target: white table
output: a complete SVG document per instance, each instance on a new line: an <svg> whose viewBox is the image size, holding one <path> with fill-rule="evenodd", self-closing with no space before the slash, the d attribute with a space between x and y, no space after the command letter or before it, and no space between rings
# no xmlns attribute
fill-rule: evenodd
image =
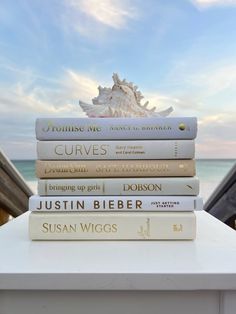
<svg viewBox="0 0 236 314"><path fill-rule="evenodd" d="M203 211L199 212L197 217L198 230L196 241L166 241L134 242L130 241L122 242L95 241L87 242L68 242L64 241L54 242L31 242L28 238L28 212L0 228L0 314L94 314L140 314L219 314L236 314L236 232Z"/></svg>

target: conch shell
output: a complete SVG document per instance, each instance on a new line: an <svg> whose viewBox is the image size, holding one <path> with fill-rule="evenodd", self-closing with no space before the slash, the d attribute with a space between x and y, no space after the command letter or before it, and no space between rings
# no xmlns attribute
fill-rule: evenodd
<svg viewBox="0 0 236 314"><path fill-rule="evenodd" d="M140 91L138 91L138 87L133 85L133 83L128 83L125 79L121 81L118 74L114 73L112 77L114 82L113 88L108 88L99 86L98 88L99 92L98 96L92 99L93 105L89 104L79 101L79 104L88 117L141 117L166 116L170 114L173 110L172 106L163 111L156 112L156 107L149 109L147 108L149 101L145 102L143 106L140 101L144 98Z"/></svg>

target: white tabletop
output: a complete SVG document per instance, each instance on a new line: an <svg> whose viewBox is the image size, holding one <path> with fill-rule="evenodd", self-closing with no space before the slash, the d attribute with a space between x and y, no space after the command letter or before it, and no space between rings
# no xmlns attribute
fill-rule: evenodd
<svg viewBox="0 0 236 314"><path fill-rule="evenodd" d="M193 241L94 241L47 241L31 242L28 237L28 213L24 214L10 222L0 228L0 289L4 290L11 289L24 289L81 290L202 290L236 290L236 232L205 212L196 212L197 218L197 239Z"/></svg>

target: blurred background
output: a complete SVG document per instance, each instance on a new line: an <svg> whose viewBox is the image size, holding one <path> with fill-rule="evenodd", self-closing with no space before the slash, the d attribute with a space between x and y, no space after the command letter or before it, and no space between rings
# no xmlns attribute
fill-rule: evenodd
<svg viewBox="0 0 236 314"><path fill-rule="evenodd" d="M112 86L112 72L118 72L121 78L136 83L145 97L143 101L149 100L151 106L155 105L159 111L173 105L174 111L171 116L197 116L199 123L199 130L196 142L197 173L201 183L201 194L206 201L234 164L236 155L236 21L236 0L148 0L144 1L136 0L1 0L0 7L0 147L21 173L34 192L36 192L36 178L34 172L34 161L36 157L36 142L34 128L36 117L50 116L65 117L83 116L78 104L79 99L89 103L98 93L97 86Z"/></svg>

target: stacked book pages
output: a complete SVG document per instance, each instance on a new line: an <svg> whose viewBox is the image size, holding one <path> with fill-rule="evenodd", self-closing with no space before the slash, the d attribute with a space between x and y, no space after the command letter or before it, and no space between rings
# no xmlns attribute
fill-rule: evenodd
<svg viewBox="0 0 236 314"><path fill-rule="evenodd" d="M196 234L196 219L194 211L203 209L203 201L199 196L199 181L196 175L194 155L195 155L195 139L197 132L197 119L192 117L154 117L149 118L41 118L36 120L36 130L38 159L36 163L36 172L38 179L38 195L31 196L29 203L30 216L29 221L29 231L31 240L188 240L194 239Z"/></svg>

